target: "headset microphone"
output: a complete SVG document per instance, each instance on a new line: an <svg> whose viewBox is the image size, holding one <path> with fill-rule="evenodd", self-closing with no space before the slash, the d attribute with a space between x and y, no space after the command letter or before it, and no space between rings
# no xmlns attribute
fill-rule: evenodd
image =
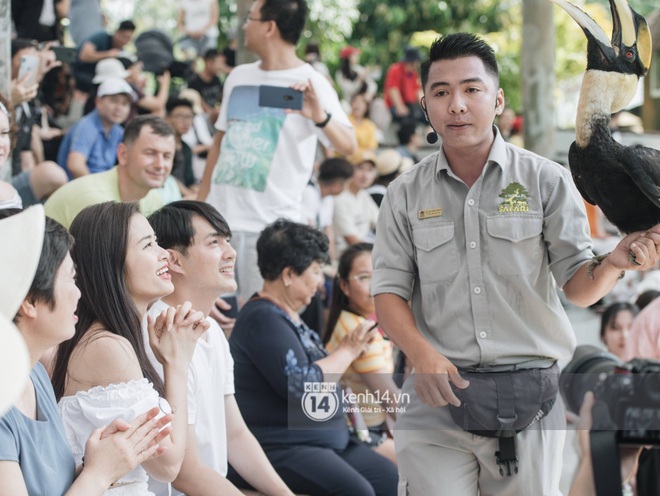
<svg viewBox="0 0 660 496"><path fill-rule="evenodd" d="M430 123L430 119L428 115L427 109L424 100L424 96L420 101L420 106L421 106L423 110L430 127L434 130L430 132L429 132L426 137L427 142L432 145L436 143L437 143L438 139L439 139L438 135L435 131Z"/></svg>

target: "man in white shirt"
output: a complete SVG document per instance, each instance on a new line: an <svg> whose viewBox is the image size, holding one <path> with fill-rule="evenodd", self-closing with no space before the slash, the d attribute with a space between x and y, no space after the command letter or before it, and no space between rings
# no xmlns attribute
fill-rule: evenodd
<svg viewBox="0 0 660 496"><path fill-rule="evenodd" d="M242 494L226 479L228 461L247 482L266 495L293 495L273 469L258 443L245 424L234 398L233 363L226 338L216 321L208 316L219 294L235 291L234 268L236 253L229 243L231 232L225 220L213 206L195 201L178 201L165 206L148 217L160 245L170 253L169 270L175 289L173 293L156 302L148 312L153 316L172 306L177 306L189 300L196 309L206 312L211 327L199 340L189 368L188 389L189 432L185 456L180 473L172 484L174 494L209 495L213 494L236 495ZM149 485L158 496L168 494L166 486ZM152 356L152 363L158 364Z"/></svg>
<svg viewBox="0 0 660 496"><path fill-rule="evenodd" d="M353 128L339 101L337 94L327 79L296 55L296 45L304 28L308 10L306 0L255 0L243 25L245 47L261 59L253 63L239 65L230 73L225 82L220 114L215 126L218 131L208 155L205 171L200 184L198 199L208 201L222 212L234 228L234 244L241 255L237 270L239 297L245 302L263 283L257 267L256 242L260 232L269 224L280 218L301 221L300 206L304 189L312 174L317 143L336 149L342 155L352 155L357 145ZM294 110L258 105L260 85L287 87L302 92L302 110Z"/></svg>

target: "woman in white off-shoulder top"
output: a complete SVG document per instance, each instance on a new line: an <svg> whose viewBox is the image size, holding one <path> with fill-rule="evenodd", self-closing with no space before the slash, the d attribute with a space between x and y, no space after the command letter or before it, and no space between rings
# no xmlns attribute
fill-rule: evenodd
<svg viewBox="0 0 660 496"><path fill-rule="evenodd" d="M198 338L207 328L203 313L192 310L189 303L165 311L155 319L149 319L150 342L157 359L163 364L165 381L161 381L146 356L140 326L141 319L152 302L172 292L173 288L167 269L168 253L158 246L153 230L135 203L115 203L109 202L88 207L79 213L69 229L76 241L72 251L72 257L77 269L77 282L82 294L77 311L79 317L74 338L59 346L53 376L53 383L68 440L78 461L84 454L84 442L93 430L115 418L132 419L136 413L158 405L164 413L174 412L170 437L160 444L168 448L162 456L148 461L114 483L110 495L115 496L149 496L148 484L150 476L164 482L171 482L178 473L185 453L187 421L187 380L188 366Z"/></svg>

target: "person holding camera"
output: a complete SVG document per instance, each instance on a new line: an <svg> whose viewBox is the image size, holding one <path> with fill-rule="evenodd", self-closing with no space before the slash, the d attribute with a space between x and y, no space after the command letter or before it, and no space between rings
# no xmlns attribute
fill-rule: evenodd
<svg viewBox="0 0 660 496"><path fill-rule="evenodd" d="M379 324L415 368L401 390L411 395L411 402L397 418L394 435L400 474L400 494L433 495L559 495L562 450L565 436L565 415L557 405L558 379L557 360L570 357L576 346L574 333L555 289L561 288L569 301L585 308L610 291L624 270L648 270L659 260L660 226L627 235L608 256L595 259L583 204L567 168L505 142L493 121L505 107L494 50L478 36L459 32L435 40L421 72L424 95L420 102L434 131L441 136L442 147L391 183L381 206L374 250L373 292Z"/></svg>
<svg viewBox="0 0 660 496"><path fill-rule="evenodd" d="M0 162L0 178L8 180L19 193L23 208L45 201L55 191L67 182L66 174L54 161L44 159L41 133L37 132L44 110L38 97L41 81L45 74L59 65L52 50L40 50L33 40L17 39L11 41L11 94L6 97L0 95L0 124L6 119L8 128L13 128L16 133L9 133L11 140L10 160Z"/></svg>
<svg viewBox="0 0 660 496"><path fill-rule="evenodd" d="M596 488L594 482L595 475L593 469L589 435L592 425L592 411L595 400L593 392L587 392L579 412L578 435L581 457L579 467L570 489L569 496L596 496ZM625 496L636 494L636 478L640 456L643 447L627 448L621 448L621 469L622 491L626 491Z"/></svg>
<svg viewBox="0 0 660 496"><path fill-rule="evenodd" d="M581 455L580 462L572 484L569 496L620 496L654 496L660 493L660 453L659 445L660 421L657 389L660 361L636 358L625 362L615 355L592 345L579 345L570 362L563 368L560 379L560 389L568 412L580 416L577 420L577 433Z"/></svg>

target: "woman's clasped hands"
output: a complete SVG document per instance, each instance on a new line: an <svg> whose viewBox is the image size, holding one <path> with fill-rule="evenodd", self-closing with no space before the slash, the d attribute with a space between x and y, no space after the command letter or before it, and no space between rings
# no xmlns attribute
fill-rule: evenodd
<svg viewBox="0 0 660 496"><path fill-rule="evenodd" d="M180 360L187 365L192 357L198 339L210 326L203 312L194 310L190 302L185 302L184 304L169 308L154 318L148 315L147 321L150 345L158 361L163 365L173 363Z"/></svg>

